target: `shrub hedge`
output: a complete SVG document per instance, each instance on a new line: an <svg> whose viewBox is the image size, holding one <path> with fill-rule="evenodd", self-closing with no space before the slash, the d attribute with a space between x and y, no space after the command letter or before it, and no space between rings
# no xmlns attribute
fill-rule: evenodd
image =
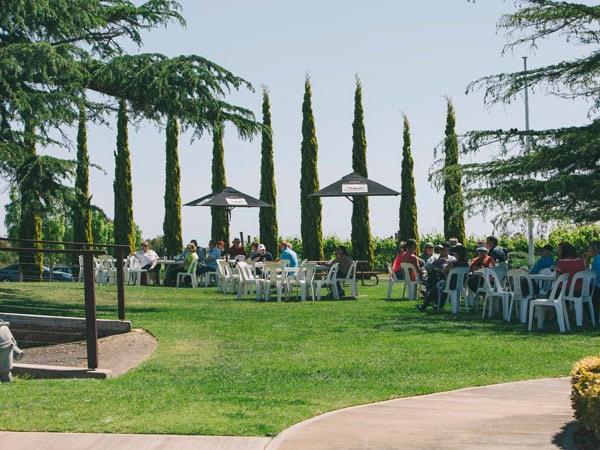
<svg viewBox="0 0 600 450"><path fill-rule="evenodd" d="M600 356L592 356L579 361L574 364L571 375L571 381L572 389L571 396L572 406L575 412L575 417L579 425L582 429L593 433L596 439L600 439Z"/></svg>

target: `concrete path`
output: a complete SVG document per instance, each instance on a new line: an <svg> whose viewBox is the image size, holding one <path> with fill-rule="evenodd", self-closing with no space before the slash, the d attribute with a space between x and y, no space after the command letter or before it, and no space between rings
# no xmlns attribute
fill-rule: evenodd
<svg viewBox="0 0 600 450"><path fill-rule="evenodd" d="M570 402L570 381L566 378L511 383L394 400L349 408L321 415L293 426L274 438L147 435L129 435L58 433L24 433L0 432L1 447L13 450L30 450L113 449L118 450L143 449L270 450L311 449L462 449L494 450L517 449L554 449L575 450L572 440L573 420Z"/></svg>

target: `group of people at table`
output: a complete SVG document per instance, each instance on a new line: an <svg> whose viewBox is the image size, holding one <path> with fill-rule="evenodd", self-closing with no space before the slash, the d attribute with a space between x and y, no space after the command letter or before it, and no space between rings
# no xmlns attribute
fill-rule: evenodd
<svg viewBox="0 0 600 450"><path fill-rule="evenodd" d="M166 266L162 286L175 286L178 273L191 271L193 263L197 263L196 275L200 275L218 270L218 259L242 259L255 262L262 262L288 260L288 267L298 267L298 256L292 249L292 245L285 240L280 243L280 256L276 258L266 249L265 245L254 242L250 245L250 252L247 254L239 238L235 238L231 246L225 251L225 242L211 239L206 249L199 246L196 240L191 240L181 254L174 258L174 262ZM129 254L138 258L142 269L152 276L154 285L160 285L160 279L161 259L155 251L149 248L148 242L142 241L140 250ZM187 276L185 285L191 285L191 280Z"/></svg>
<svg viewBox="0 0 600 450"><path fill-rule="evenodd" d="M477 275L482 273L482 269L494 267L507 262L507 257L503 249L498 246L498 239L494 236L488 236L486 240L479 242L476 250L477 256L469 260L467 249L455 237L435 246L430 242L426 243L421 254L417 257L418 247L416 242L413 238L403 242L393 264L392 270L399 279L404 278L403 263L410 263L417 269L416 273L410 272L411 281L415 281L418 276L424 283L426 287L422 292L424 299L422 304L417 305L419 310L424 311L432 303L436 311L438 292L445 287L445 280L452 269L458 267L466 267L470 268L467 283L470 291L475 292L481 287L482 278ZM545 269L550 269L558 276L565 273L569 274L567 285L567 291L575 273L588 269L596 271L596 281L593 296L594 310L598 312L600 305L600 241L593 240L588 247L588 251L581 256L577 255L575 248L569 242L561 242L557 248L557 258L554 257L554 248L550 245L543 246L541 250L541 256L528 271L531 275L538 274ZM535 291L539 290L538 285L534 283L533 287ZM582 287L575 285L575 292ZM521 286L526 290L528 286Z"/></svg>

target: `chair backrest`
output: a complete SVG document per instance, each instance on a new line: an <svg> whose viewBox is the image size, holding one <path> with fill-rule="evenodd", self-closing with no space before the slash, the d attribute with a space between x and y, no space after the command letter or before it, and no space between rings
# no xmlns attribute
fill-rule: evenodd
<svg viewBox="0 0 600 450"><path fill-rule="evenodd" d="M401 269L403 270L404 274L404 279L408 281L418 281L419 279L419 275L417 269L414 265L410 263L402 262L401 265ZM413 276L410 276L412 272Z"/></svg>
<svg viewBox="0 0 600 450"><path fill-rule="evenodd" d="M499 283L501 287L506 287L507 267L503 262L502 264L504 265L496 265L493 269L495 273L495 275L494 279Z"/></svg>
<svg viewBox="0 0 600 450"><path fill-rule="evenodd" d="M346 280L354 280L356 277L356 273L357 269L358 261L353 261L346 275Z"/></svg>
<svg viewBox="0 0 600 450"><path fill-rule="evenodd" d="M565 296L566 292L566 289L569 277L569 273L564 273L557 278L554 282L548 299L553 300L557 300Z"/></svg>
<svg viewBox="0 0 600 450"><path fill-rule="evenodd" d="M227 272L228 265L227 261L220 259L218 261L217 259L217 264L218 274L221 276L226 277L228 274L228 270Z"/></svg>
<svg viewBox="0 0 600 450"><path fill-rule="evenodd" d="M249 266L247 262L239 261L237 265L241 280L244 281L248 281L252 279L253 279L251 266Z"/></svg>
<svg viewBox="0 0 600 450"><path fill-rule="evenodd" d="M399 281L397 277L395 272L393 271L392 266L390 263L386 263L387 270L390 277L394 282Z"/></svg>
<svg viewBox="0 0 600 450"><path fill-rule="evenodd" d="M522 270L518 269L511 269L507 271L507 286L510 291L514 294L516 298L522 298L524 297L521 286L521 279L527 279L529 284L529 294L533 293L533 289L532 284L530 278L526 276L526 272Z"/></svg>
<svg viewBox="0 0 600 450"><path fill-rule="evenodd" d="M237 261L244 261L246 257L245 255L238 255L233 258Z"/></svg>
<svg viewBox="0 0 600 450"><path fill-rule="evenodd" d="M328 272L326 279L327 281L331 282L334 280L335 280L339 267L339 263L336 263L332 264Z"/></svg>
<svg viewBox="0 0 600 450"><path fill-rule="evenodd" d="M483 268L484 287L486 292L491 293L500 294L505 292L502 287L502 283L498 281L500 279L496 273L495 269L491 268Z"/></svg>
<svg viewBox="0 0 600 450"><path fill-rule="evenodd" d="M459 292L465 290L465 281L470 270L468 267L457 267L450 270L448 274L446 283L444 288L444 292L455 291Z"/></svg>
<svg viewBox="0 0 600 450"><path fill-rule="evenodd" d="M194 258L192 262L192 263L187 271L188 274L195 276L198 263L198 259L196 258Z"/></svg>
<svg viewBox="0 0 600 450"><path fill-rule="evenodd" d="M141 269L141 261L135 256L128 256L129 266L130 270L137 270Z"/></svg>
<svg viewBox="0 0 600 450"><path fill-rule="evenodd" d="M594 287L596 280L596 272L592 270L583 270L585 271L580 271L574 274L572 279L570 285L568 296L575 298L589 298L593 295ZM579 284L581 285L579 295L575 295L579 292L576 292ZM582 280L580 284L578 280Z"/></svg>
<svg viewBox="0 0 600 450"><path fill-rule="evenodd" d="M265 277L272 281L276 281L282 277L284 273L284 269L285 265L283 262L265 262L264 269Z"/></svg>

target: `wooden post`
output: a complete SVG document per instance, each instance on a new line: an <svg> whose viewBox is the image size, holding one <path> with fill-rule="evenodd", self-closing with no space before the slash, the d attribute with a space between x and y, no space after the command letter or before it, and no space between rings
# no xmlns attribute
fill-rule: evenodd
<svg viewBox="0 0 600 450"><path fill-rule="evenodd" d="M95 287L93 253L89 252L83 252L84 268L84 290L86 317L86 332L88 368L92 370L98 368L97 326L96 321Z"/></svg>

